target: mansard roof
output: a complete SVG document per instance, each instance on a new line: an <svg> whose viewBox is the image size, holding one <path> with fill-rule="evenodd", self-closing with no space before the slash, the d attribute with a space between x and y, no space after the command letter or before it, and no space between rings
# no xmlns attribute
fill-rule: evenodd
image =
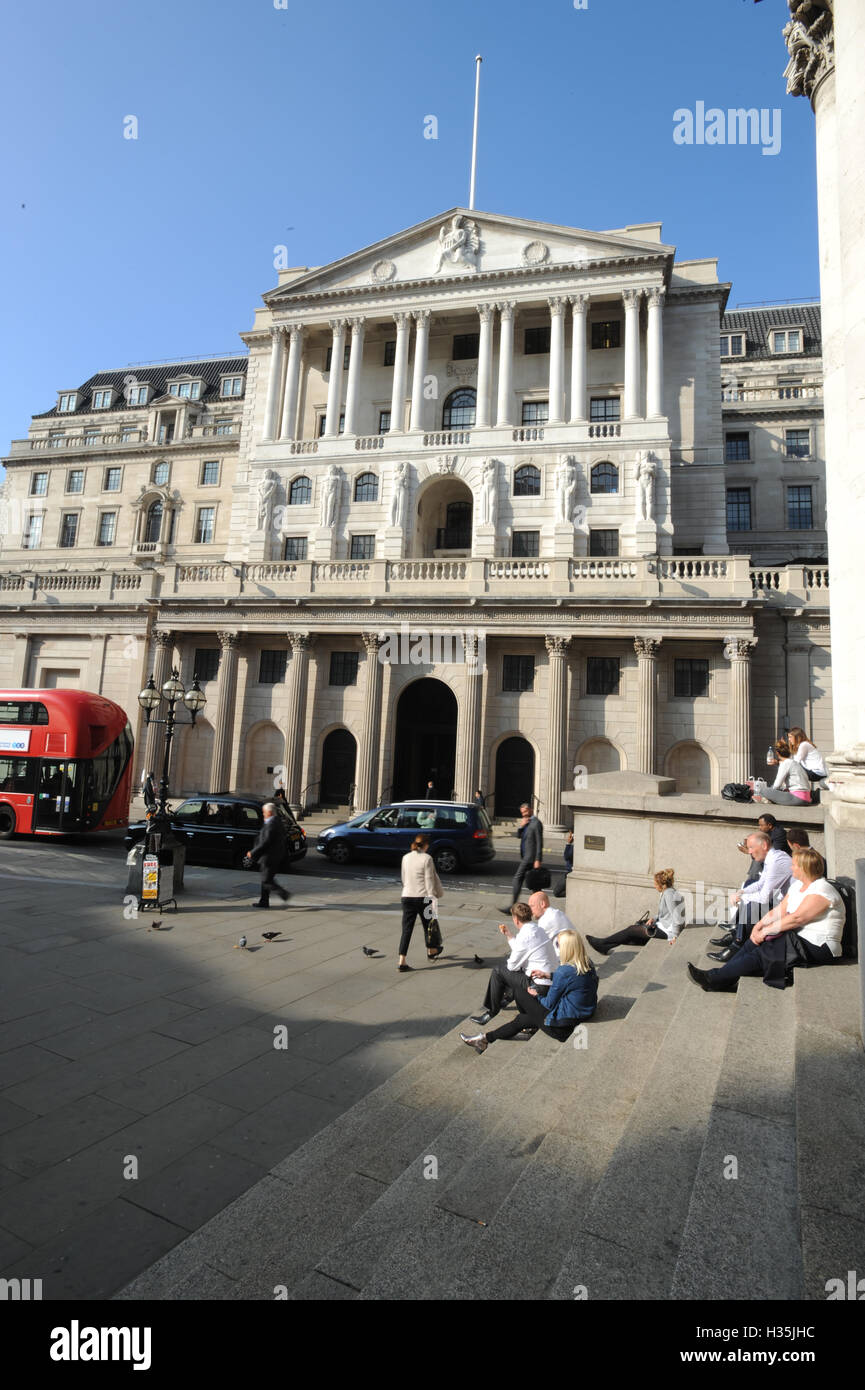
<svg viewBox="0 0 865 1390"><path fill-rule="evenodd" d="M822 351L821 320L821 307L819 302L806 303L756 307L752 309L739 309L723 314L721 320L721 333L744 333L746 338L744 357L752 359L768 359L777 355L770 350L768 333L774 328L803 327L803 351L797 356L820 356Z"/></svg>
<svg viewBox="0 0 865 1390"><path fill-rule="evenodd" d="M219 357L201 360L183 361L167 361L151 364L138 364L119 369L97 372L77 388L64 388L64 392L77 390L78 398L75 412L62 411L62 419L92 413L92 392L101 388L114 388L114 398L111 406L98 413L110 415L112 411L148 408L144 406L130 406L125 399L124 387L130 377L134 377L138 384L152 386L151 400L168 394L168 384L182 377L202 380L202 391L198 402L219 399L220 380L223 375L246 375L249 357ZM51 409L34 415L34 420L61 415L56 403Z"/></svg>

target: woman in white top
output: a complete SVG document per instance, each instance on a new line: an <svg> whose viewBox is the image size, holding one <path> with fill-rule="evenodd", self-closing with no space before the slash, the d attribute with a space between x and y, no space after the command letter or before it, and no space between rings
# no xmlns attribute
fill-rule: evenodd
<svg viewBox="0 0 865 1390"><path fill-rule="evenodd" d="M804 767L810 781L816 781L824 779L827 775L826 765L822 755L808 738L803 729L799 727L794 727L788 731L788 742L794 759Z"/></svg>
<svg viewBox="0 0 865 1390"><path fill-rule="evenodd" d="M416 918L423 920L424 911L430 909L433 901L443 896L443 889L431 857L428 852L429 842L427 837L419 834L413 840L411 849L401 860L402 896L402 930L399 948L398 969L402 972L411 970L406 958ZM428 959L435 960L444 947L440 945L436 951L428 951Z"/></svg>
<svg viewBox="0 0 865 1390"><path fill-rule="evenodd" d="M672 945L685 922L686 908L682 894L674 888L674 869L664 869L654 875L654 884L660 895L657 916L640 922L602 939L586 934L586 940L593 949L605 955L618 944L641 945L653 937L668 940Z"/></svg>
<svg viewBox="0 0 865 1390"><path fill-rule="evenodd" d="M775 781L772 788L767 788L762 794L753 796L754 802L771 802L776 804L795 805L811 802L811 782L802 764L793 758L789 744L780 738L774 745L778 766Z"/></svg>

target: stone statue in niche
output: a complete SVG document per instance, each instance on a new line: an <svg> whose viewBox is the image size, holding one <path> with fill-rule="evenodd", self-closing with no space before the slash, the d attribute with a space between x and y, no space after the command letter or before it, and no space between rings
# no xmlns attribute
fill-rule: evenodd
<svg viewBox="0 0 865 1390"><path fill-rule="evenodd" d="M268 529L272 518L274 498L278 485L278 476L274 471L268 468L264 473L258 484L258 530Z"/></svg>
<svg viewBox="0 0 865 1390"><path fill-rule="evenodd" d="M498 502L497 489L497 467L495 459L487 458L482 465L479 516L479 525L496 527Z"/></svg>
<svg viewBox="0 0 865 1390"><path fill-rule="evenodd" d="M650 452L644 451L639 454L635 473L636 485L636 515L637 521L654 521L654 485L657 472L657 467L653 456Z"/></svg>
<svg viewBox="0 0 865 1390"><path fill-rule="evenodd" d="M408 493L410 477L410 467L407 461L397 465L393 482L390 511L390 525L404 530L407 522L408 498Z"/></svg>
<svg viewBox="0 0 865 1390"><path fill-rule="evenodd" d="M336 465L331 465L324 479L321 502L321 526L327 528L334 528L336 523L340 492L341 479L339 470Z"/></svg>
<svg viewBox="0 0 865 1390"><path fill-rule="evenodd" d="M556 516L557 522L570 525L574 522L578 484L578 472L576 460L573 456L562 456L556 472Z"/></svg>

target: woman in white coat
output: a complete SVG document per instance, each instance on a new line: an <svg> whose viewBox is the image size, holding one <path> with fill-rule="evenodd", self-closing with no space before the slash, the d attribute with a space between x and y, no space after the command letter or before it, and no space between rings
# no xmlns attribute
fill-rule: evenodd
<svg viewBox="0 0 865 1390"><path fill-rule="evenodd" d="M402 972L411 970L406 958L416 918L421 917L422 923L425 909L430 909L433 900L443 896L443 889L431 857L428 852L429 842L427 837L419 834L413 840L411 849L403 858L401 864L402 892L402 929L399 950L398 969ZM433 952L428 952L428 958L434 961L444 948L440 946Z"/></svg>

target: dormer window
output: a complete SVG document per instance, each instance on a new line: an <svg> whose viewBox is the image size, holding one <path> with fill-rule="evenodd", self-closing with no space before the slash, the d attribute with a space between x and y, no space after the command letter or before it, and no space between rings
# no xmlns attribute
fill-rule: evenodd
<svg viewBox="0 0 865 1390"><path fill-rule="evenodd" d="M775 354L786 353L799 353L802 349L802 329L772 330L770 336L771 349Z"/></svg>
<svg viewBox="0 0 865 1390"><path fill-rule="evenodd" d="M58 404L58 413L64 413L75 412L77 405L77 392L60 393Z"/></svg>
<svg viewBox="0 0 865 1390"><path fill-rule="evenodd" d="M126 387L126 397L128 406L135 406L146 405L148 401L150 389L149 385L145 385L137 384Z"/></svg>
<svg viewBox="0 0 865 1390"><path fill-rule="evenodd" d="M94 390L92 398L92 409L104 409L109 408L112 402L112 388Z"/></svg>
<svg viewBox="0 0 865 1390"><path fill-rule="evenodd" d="M244 380L243 376L228 376L221 379L221 387L220 394L222 398L237 397L243 395L244 384Z"/></svg>
<svg viewBox="0 0 865 1390"><path fill-rule="evenodd" d="M169 394L184 399L189 399L196 400L200 398L201 392L201 380L182 380L184 381L173 382L169 384Z"/></svg>
<svg viewBox="0 0 865 1390"><path fill-rule="evenodd" d="M721 357L735 356L740 356L744 355L745 347L745 336L742 334L723 334L720 338L720 353Z"/></svg>

